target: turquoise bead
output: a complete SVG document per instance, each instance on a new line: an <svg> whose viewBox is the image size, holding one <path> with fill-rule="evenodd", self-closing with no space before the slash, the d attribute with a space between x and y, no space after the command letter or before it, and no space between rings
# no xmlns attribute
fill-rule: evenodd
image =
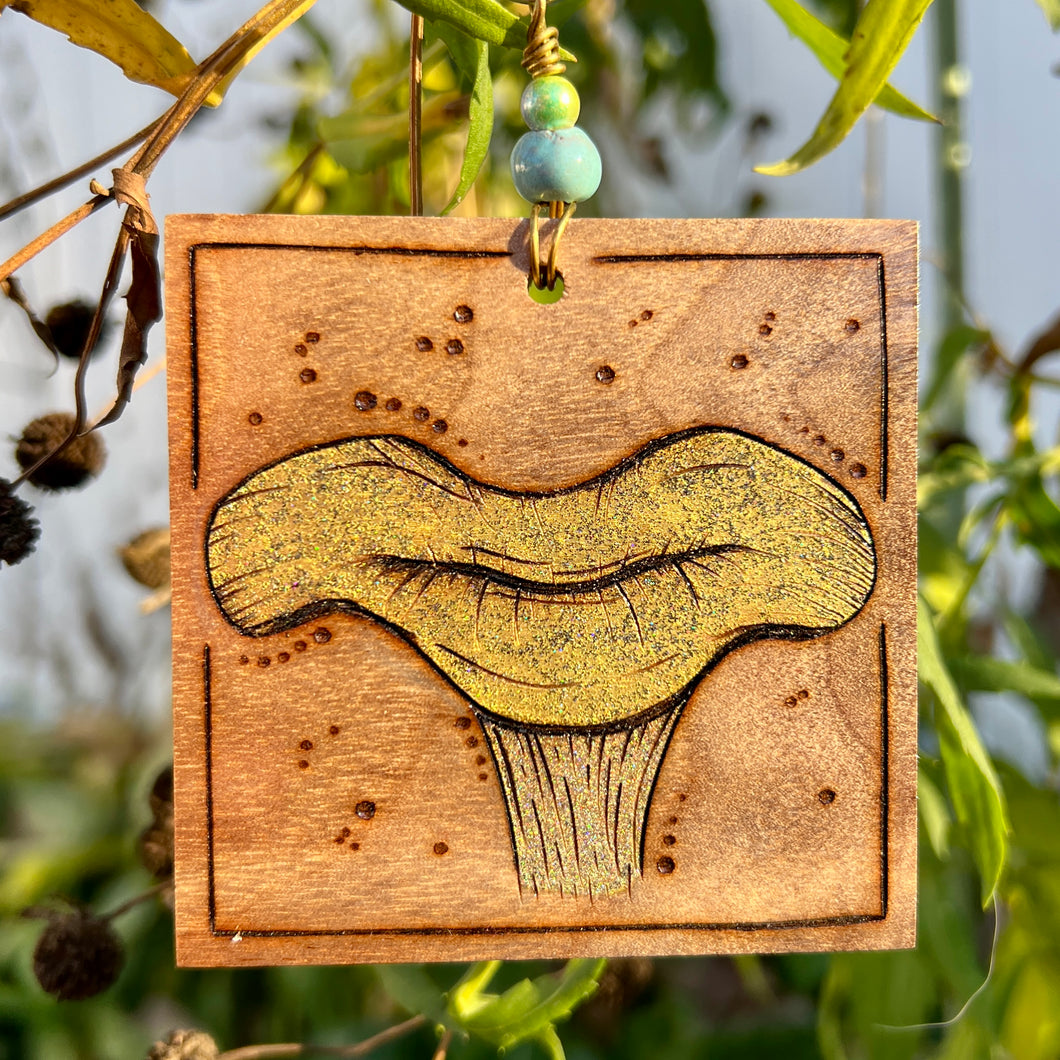
<svg viewBox="0 0 1060 1060"><path fill-rule="evenodd" d="M580 112L580 99L574 86L565 78L558 76L545 76L532 80L523 91L521 99L521 112L526 125L532 130L563 129L573 127L577 122Z"/></svg>
<svg viewBox="0 0 1060 1060"><path fill-rule="evenodd" d="M602 177L602 164L598 150L586 133L577 127L556 130L532 131L523 135L516 144L511 157L511 173L518 193L531 203L584 201L592 196L598 188Z"/></svg>

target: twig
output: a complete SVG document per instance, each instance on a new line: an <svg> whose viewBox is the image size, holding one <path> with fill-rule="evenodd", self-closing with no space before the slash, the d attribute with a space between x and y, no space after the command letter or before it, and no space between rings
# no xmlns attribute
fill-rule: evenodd
<svg viewBox="0 0 1060 1060"><path fill-rule="evenodd" d="M327 1046L298 1043L283 1043L247 1046L223 1052L217 1060L280 1060L314 1054L336 1057L360 1057L385 1044L396 1039L425 1024L427 1018L422 1013L402 1023L386 1029L371 1037L350 1046Z"/></svg>
<svg viewBox="0 0 1060 1060"><path fill-rule="evenodd" d="M422 163L422 78L423 74L422 47L424 20L420 14L413 14L411 20L409 78L409 141L410 215L421 216L423 212Z"/></svg>
<svg viewBox="0 0 1060 1060"><path fill-rule="evenodd" d="M105 195L95 195L92 199L76 209L18 251L0 266L0 280L5 280L34 257L109 201L109 197Z"/></svg>
<svg viewBox="0 0 1060 1060"><path fill-rule="evenodd" d="M261 209L261 213L272 213L284 199L289 188L297 181L297 187L292 190L292 203L296 198L309 176L316 161L325 148L325 142L317 141L294 170L283 180L273 195Z"/></svg>
<svg viewBox="0 0 1060 1060"><path fill-rule="evenodd" d="M67 186L123 152L139 143L152 133L162 119L157 117L155 120L125 140L75 168L39 186L16 197L0 207L0 220L11 215L39 200Z"/></svg>
<svg viewBox="0 0 1060 1060"><path fill-rule="evenodd" d="M167 879L123 903L109 913L103 915L101 919L107 921L114 920L136 906L173 888L173 879Z"/></svg>
<svg viewBox="0 0 1060 1060"><path fill-rule="evenodd" d="M453 1033L451 1029L447 1028L444 1033L437 1048L431 1060L446 1060L449 1046L451 1044Z"/></svg>

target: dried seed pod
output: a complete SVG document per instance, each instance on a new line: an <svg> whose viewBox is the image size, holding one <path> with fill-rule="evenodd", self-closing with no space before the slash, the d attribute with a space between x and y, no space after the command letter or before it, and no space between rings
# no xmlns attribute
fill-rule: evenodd
<svg viewBox="0 0 1060 1060"><path fill-rule="evenodd" d="M219 1053L218 1047L210 1035L204 1032L191 1030L178 1030L170 1033L165 1040L157 1041L148 1052L146 1060L217 1060Z"/></svg>
<svg viewBox="0 0 1060 1060"><path fill-rule="evenodd" d="M148 588L158 590L170 582L170 532L168 527L149 529L139 534L119 550L119 555L126 570L134 580Z"/></svg>
<svg viewBox="0 0 1060 1060"><path fill-rule="evenodd" d="M95 306L81 299L77 299L51 307L46 316L45 322L51 332L54 344L59 353L70 359L79 359L88 336L95 310ZM97 348L104 339L109 327L108 322L104 318L97 344Z"/></svg>
<svg viewBox="0 0 1060 1060"><path fill-rule="evenodd" d="M18 563L33 551L40 532L39 524L32 516L32 508L15 494L9 481L0 478L0 564L6 563L10 565Z"/></svg>
<svg viewBox="0 0 1060 1060"><path fill-rule="evenodd" d="M139 842L139 851L141 863L156 879L165 879L173 875L173 837L172 818L169 818L168 827L160 825L151 826L142 833Z"/></svg>
<svg viewBox="0 0 1060 1060"><path fill-rule="evenodd" d="M167 816L172 819L173 809L173 795L174 781L172 763L160 771L153 784L149 797L151 809L157 823Z"/></svg>
<svg viewBox="0 0 1060 1060"><path fill-rule="evenodd" d="M124 961L124 953L120 939L107 921L83 910L70 913L52 914L35 947L33 958L34 973L42 988L60 1000L83 1000L94 996L110 987L120 974Z"/></svg>
<svg viewBox="0 0 1060 1060"><path fill-rule="evenodd" d="M90 433L76 439L56 457L40 467L28 478L32 484L43 489L57 491L75 488L99 473L105 462L105 449L101 440L96 434ZM76 421L73 413L55 412L35 419L25 427L16 449L16 460L25 471L41 458L54 450L66 438Z"/></svg>

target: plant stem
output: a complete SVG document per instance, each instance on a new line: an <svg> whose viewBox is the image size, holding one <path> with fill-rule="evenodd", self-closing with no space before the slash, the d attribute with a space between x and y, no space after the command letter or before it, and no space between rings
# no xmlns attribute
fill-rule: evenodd
<svg viewBox="0 0 1060 1060"><path fill-rule="evenodd" d="M123 141L73 169L39 186L16 197L0 207L0 220L65 187L109 161L126 150L138 144L153 132L162 118L158 118Z"/></svg>
<svg viewBox="0 0 1060 1060"><path fill-rule="evenodd" d="M325 1056L353 1058L366 1055L373 1050L410 1032L426 1023L426 1017L420 1014L400 1024L390 1027L367 1039L349 1046L322 1046L300 1043L282 1043L248 1046L226 1051L217 1060L281 1060L315 1054Z"/></svg>
<svg viewBox="0 0 1060 1060"><path fill-rule="evenodd" d="M411 20L409 78L409 139L410 215L421 216L423 212L422 167L422 76L423 72L422 47L424 20L421 15L413 14Z"/></svg>
<svg viewBox="0 0 1060 1060"><path fill-rule="evenodd" d="M965 71L960 61L957 0L939 0L935 5L935 45L937 112L942 122L937 134L937 185L939 212L938 235L945 280L940 308L940 323L946 332L964 322L963 171L967 163L962 123L962 98L967 89Z"/></svg>

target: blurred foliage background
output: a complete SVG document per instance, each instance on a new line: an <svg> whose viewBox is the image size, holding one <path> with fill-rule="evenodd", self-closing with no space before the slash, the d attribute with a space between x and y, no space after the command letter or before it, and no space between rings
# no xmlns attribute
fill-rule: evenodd
<svg viewBox="0 0 1060 1060"><path fill-rule="evenodd" d="M25 710L0 715L0 1059L112 1060L141 1057L172 1028L199 1029L212 1038L171 1042L156 1058L202 1060L259 1043L300 1042L352 1056L347 1047L406 1020L405 1034L372 1050L379 1057L455 1056L487 1057L505 1042L508 1056L629 1057L1018 1058L1060 1058L1060 675L1060 440L1047 395L1059 385L1060 322L1027 321L1022 343L1010 350L968 306L963 288L965 155L958 25L961 0L936 0L932 16L935 99L920 102L941 117L933 177L939 217L940 335L922 383L920 514L920 656L921 696L919 945L913 952L574 962L559 971L543 962L495 966L176 971L166 894L150 890L171 871L167 853L169 735L165 725L117 706L88 711L78 702L76 674L65 677L72 709L56 721ZM675 149L644 118L664 107L690 142L737 136L744 175L771 113L734 114L709 0L561 0L549 10L563 42L580 60L567 71L583 97L582 124L605 148L605 187L580 213L622 216L629 208L623 173L662 187L670 180ZM306 4L292 4L286 100L263 120L284 139L263 211L397 215L408 212L408 14L386 0L364 0L376 44L351 63ZM522 215L527 209L512 187L507 156L523 128L517 105L525 81L518 49L501 43L520 7L489 9L496 26L476 39L469 18L482 4L411 0L427 18L424 46L424 212L438 213L468 184L457 214ZM902 54L901 17L915 25L928 5L893 0L823 0L801 5L766 0L835 74L850 68L845 41L868 24L876 51ZM115 984L82 1001L56 1001L37 980L89 994L111 978L97 948L79 972L49 967L41 932L83 928L89 910L120 937L126 956ZM1009 696L1039 736L1033 755L995 761L981 742L969 704L982 694ZM79 356L93 309L65 307L65 315L38 313L35 330L60 356ZM175 96L195 83L195 64L164 38L139 31L147 58L161 56ZM137 666L109 640L99 601L83 606L117 690ZM140 545L156 568L128 557L126 567L165 604L164 534ZM967 422L970 389L986 385L995 396L988 454ZM77 5L61 0L8 3L0 28L20 10L53 25ZM733 180L746 190L732 210L736 215L769 215L769 184ZM1016 560L1033 572L1034 592L1014 593L1002 572ZM1060 28L1057 0L1040 0L1043 33ZM141 7L164 20L167 3L143 0ZM20 514L3 492L3 519ZM47 545L24 563L47 563ZM846 132L862 111L848 105Z"/></svg>

